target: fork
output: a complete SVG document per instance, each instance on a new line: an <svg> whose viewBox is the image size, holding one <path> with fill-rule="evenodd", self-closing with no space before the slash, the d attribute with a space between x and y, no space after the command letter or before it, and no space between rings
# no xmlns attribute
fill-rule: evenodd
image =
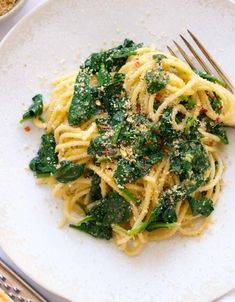
<svg viewBox="0 0 235 302"><path fill-rule="evenodd" d="M235 87L224 71L219 66L213 58L202 44L190 30L187 30L187 31L197 46L204 55L207 60L211 65L217 73L222 81L226 84L228 90L229 89L234 95L235 93ZM182 35L180 35L181 38L188 49L206 73L211 74L212 74L211 69L205 61L198 53L193 47L187 39ZM173 40L173 42L177 48L179 52L192 69L195 70L196 68L192 61L187 54L183 49L177 42ZM173 55L173 56L178 57L176 53L173 51L171 47L167 46L168 51Z"/></svg>

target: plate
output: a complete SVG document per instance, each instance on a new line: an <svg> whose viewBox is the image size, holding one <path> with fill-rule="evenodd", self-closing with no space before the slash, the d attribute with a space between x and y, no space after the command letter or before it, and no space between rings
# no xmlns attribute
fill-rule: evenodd
<svg viewBox="0 0 235 302"><path fill-rule="evenodd" d="M213 215L213 222L204 235L198 238L188 238L178 237L161 242L154 242L147 245L139 256L132 258L119 251L113 243L94 239L84 234L68 228L58 229L57 224L61 216L61 202L51 197L50 188L36 185L34 178L27 168L28 162L36 152L40 141L40 131L34 128L29 132L25 132L19 122L22 113L31 101L32 96L40 92L48 99L51 87L50 80L60 75L77 69L80 63L92 52L122 41L126 37L149 44L154 43L160 48L165 49L166 44L172 44L171 39L178 39L178 33L185 33L187 28L191 29L210 50L230 76L235 77L235 21L235 4L228 0L198 1L177 0L173 1L160 0L156 1L130 0L109 1L65 0L50 1L42 5L21 21L10 33L0 45L0 102L1 120L0 135L1 139L0 160L1 201L0 206L0 244L6 252L24 272L41 285L56 293L73 301L111 302L170 301L176 302L187 301L194 302L210 301L230 290L235 286L235 243L234 239L235 205L234 201L235 187L235 131L229 130L230 145L225 148L224 159L227 165L224 175L224 186L219 202Z"/></svg>

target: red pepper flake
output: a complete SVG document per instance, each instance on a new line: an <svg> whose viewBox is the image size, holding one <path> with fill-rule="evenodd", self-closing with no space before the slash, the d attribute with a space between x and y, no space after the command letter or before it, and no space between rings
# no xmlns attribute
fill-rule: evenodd
<svg viewBox="0 0 235 302"><path fill-rule="evenodd" d="M139 113L141 112L141 108L140 104L137 104L136 107L136 112Z"/></svg>
<svg viewBox="0 0 235 302"><path fill-rule="evenodd" d="M160 94L156 94L155 99L155 100L160 101L161 99L161 95Z"/></svg>
<svg viewBox="0 0 235 302"><path fill-rule="evenodd" d="M149 160L149 157L147 156L142 157L146 160Z"/></svg>
<svg viewBox="0 0 235 302"><path fill-rule="evenodd" d="M208 110L207 109L202 107L200 110L200 114L203 114L207 112Z"/></svg>
<svg viewBox="0 0 235 302"><path fill-rule="evenodd" d="M27 133L28 132L32 130L31 129L29 126L25 126L24 129Z"/></svg>
<svg viewBox="0 0 235 302"><path fill-rule="evenodd" d="M108 129L109 127L109 126L104 124L100 124L100 128L104 130Z"/></svg>
<svg viewBox="0 0 235 302"><path fill-rule="evenodd" d="M109 150L106 148L104 151L105 156L108 157L109 155Z"/></svg>
<svg viewBox="0 0 235 302"><path fill-rule="evenodd" d="M149 140L144 143L147 145L153 144L152 143L152 141Z"/></svg>
<svg viewBox="0 0 235 302"><path fill-rule="evenodd" d="M218 124L220 122L220 118L218 117L215 119Z"/></svg>
<svg viewBox="0 0 235 302"><path fill-rule="evenodd" d="M135 66L138 67L140 66L140 63L138 59L136 59L135 62Z"/></svg>
<svg viewBox="0 0 235 302"><path fill-rule="evenodd" d="M162 139L160 139L160 150L162 150L164 146L164 140Z"/></svg>

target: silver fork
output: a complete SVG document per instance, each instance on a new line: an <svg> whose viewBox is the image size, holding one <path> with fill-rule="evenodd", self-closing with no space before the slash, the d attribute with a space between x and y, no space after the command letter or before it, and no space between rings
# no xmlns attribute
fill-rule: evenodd
<svg viewBox="0 0 235 302"><path fill-rule="evenodd" d="M224 71L222 71L222 70L213 58L202 44L195 36L190 30L187 30L189 34L197 46L204 55L207 60L211 65L217 73L221 80L225 83L227 87L231 92L235 94L235 87ZM184 36L180 35L181 38L188 49L206 73L212 74L211 69L205 61L198 53L190 43ZM196 68L192 61L187 54L183 49L177 42L173 40L173 42L177 48L179 52L192 69L196 69ZM168 51L173 55L173 56L178 57L176 53L173 51L171 47L167 46Z"/></svg>

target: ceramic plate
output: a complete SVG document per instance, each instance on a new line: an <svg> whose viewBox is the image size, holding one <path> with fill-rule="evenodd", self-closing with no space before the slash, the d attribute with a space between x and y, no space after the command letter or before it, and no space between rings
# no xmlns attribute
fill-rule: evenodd
<svg viewBox="0 0 235 302"><path fill-rule="evenodd" d="M178 33L186 33L187 27L193 31L214 55L231 77L235 78L235 4L227 0L195 0L153 1L135 0L123 1L51 0L42 5L25 18L13 29L0 46L0 104L1 120L0 135L1 139L0 156L0 195L0 245L22 270L41 285L73 301L102 302L184 301L197 302L210 301L223 294L235 286L235 242L234 237L235 215L235 159L234 155L235 143L235 130L229 131L230 145L225 148L224 160L228 166L224 174L224 187L212 218L214 222L201 238L189 238L177 237L166 241L149 243L139 256L132 258L119 251L113 243L94 239L80 232L68 228L58 229L57 224L62 214L61 201L52 198L49 188L36 185L34 177L27 169L28 162L37 151L41 133L34 128L27 134L19 123L22 112L31 102L31 97L37 93L42 93L47 99L51 88L50 80L60 75L77 69L80 63L92 52L120 42L126 37L149 44L153 43L164 50L167 44L171 44L171 39L179 40Z"/></svg>

